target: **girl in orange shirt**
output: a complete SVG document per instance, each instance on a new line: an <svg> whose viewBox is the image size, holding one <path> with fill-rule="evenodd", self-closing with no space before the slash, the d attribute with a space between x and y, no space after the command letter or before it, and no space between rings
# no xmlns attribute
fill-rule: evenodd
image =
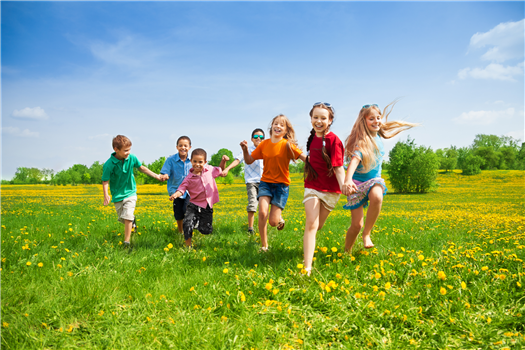
<svg viewBox="0 0 525 350"><path fill-rule="evenodd" d="M240 145L243 150L244 158L246 164L251 164L257 159L263 159L264 171L260 182L258 195L259 205L259 221L258 223L261 240L261 251L268 251L267 230L267 221L279 230L283 229L285 225L285 221L281 215L288 199L290 179L289 174L289 166L290 160L300 159L305 162L305 157L302 152L298 147L295 137L295 132L292 125L286 116L281 114L273 118L269 132L271 138L263 141L259 145L251 154L248 151L248 145L245 139Z"/></svg>

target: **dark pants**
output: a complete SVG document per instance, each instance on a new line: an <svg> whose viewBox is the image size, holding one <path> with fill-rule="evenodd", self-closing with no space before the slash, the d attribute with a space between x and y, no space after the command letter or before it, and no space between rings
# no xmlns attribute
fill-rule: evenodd
<svg viewBox="0 0 525 350"><path fill-rule="evenodd" d="M202 208L190 202L187 207L186 214L183 220L183 229L185 241L193 237L193 231L196 227L197 230L203 234L207 235L213 233L213 208L210 208L208 204L207 208L206 208Z"/></svg>
<svg viewBox="0 0 525 350"><path fill-rule="evenodd" d="M190 197L191 196L187 195L186 198L177 198L173 200L173 209L175 220L183 220L184 217L186 212L188 203L189 203Z"/></svg>

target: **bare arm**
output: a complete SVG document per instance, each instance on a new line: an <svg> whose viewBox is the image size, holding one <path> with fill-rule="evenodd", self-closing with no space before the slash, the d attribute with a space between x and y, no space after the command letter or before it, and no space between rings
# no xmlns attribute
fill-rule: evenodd
<svg viewBox="0 0 525 350"><path fill-rule="evenodd" d="M183 194L182 192L177 190L176 192L169 197L170 201L172 201L177 198L181 197Z"/></svg>
<svg viewBox="0 0 525 350"><path fill-rule="evenodd" d="M248 152L248 147L247 140L246 142L245 140L241 142L240 145L243 151L244 160L247 165L252 164L255 160L251 155L249 151Z"/></svg>
<svg viewBox="0 0 525 350"><path fill-rule="evenodd" d="M108 192L109 185L109 181L103 181L102 183L103 187L104 201L104 205L106 206L110 203L111 199Z"/></svg>
<svg viewBox="0 0 525 350"><path fill-rule="evenodd" d="M334 175L335 175L341 190L343 189L345 181L345 173L343 165L338 167L334 167Z"/></svg>
<svg viewBox="0 0 525 350"><path fill-rule="evenodd" d="M232 163L223 170L222 176L227 176L229 171L235 167L240 164L240 160L239 159L235 159Z"/></svg>
<svg viewBox="0 0 525 350"><path fill-rule="evenodd" d="M165 180L165 176L162 176L155 173L148 169L146 166L142 165L137 169L141 172L147 175L160 181L164 181Z"/></svg>
<svg viewBox="0 0 525 350"><path fill-rule="evenodd" d="M348 195L357 191L357 187L353 181L352 178L360 162L360 159L356 157L353 157L348 167L347 171L343 188L342 187L343 194Z"/></svg>
<svg viewBox="0 0 525 350"><path fill-rule="evenodd" d="M229 157L227 155L223 155L221 161L220 165L219 166L221 169L222 170L224 171L225 167L227 161L229 161Z"/></svg>
<svg viewBox="0 0 525 350"><path fill-rule="evenodd" d="M298 160L299 159L304 162L306 161L306 157L307 157L304 152L302 153L298 156Z"/></svg>

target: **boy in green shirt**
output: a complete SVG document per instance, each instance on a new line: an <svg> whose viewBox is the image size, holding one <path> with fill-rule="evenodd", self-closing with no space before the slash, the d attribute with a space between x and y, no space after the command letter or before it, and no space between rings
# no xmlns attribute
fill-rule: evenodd
<svg viewBox="0 0 525 350"><path fill-rule="evenodd" d="M159 175L149 170L147 167L143 166L136 156L130 153L132 143L126 136L118 135L112 140L112 144L114 151L111 156L103 165L103 171L102 180L104 196L104 205L108 205L110 201L114 203L117 213L119 221L124 224L124 246L129 248L132 229L136 226L135 223L134 211L137 199L136 192L136 184L132 169L137 168L141 172L160 181L164 181L168 179L169 175ZM110 188L112 199L108 193L108 183Z"/></svg>

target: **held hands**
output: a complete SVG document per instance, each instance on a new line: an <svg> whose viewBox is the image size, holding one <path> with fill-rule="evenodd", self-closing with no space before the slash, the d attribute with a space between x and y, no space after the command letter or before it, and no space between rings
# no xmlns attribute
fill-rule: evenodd
<svg viewBox="0 0 525 350"><path fill-rule="evenodd" d="M183 195L182 194L180 191L177 191L169 197L169 200L172 201L177 198Z"/></svg>
<svg viewBox="0 0 525 350"><path fill-rule="evenodd" d="M157 180L161 181L162 182L163 182L169 179L169 175L165 174L159 174Z"/></svg>
<svg viewBox="0 0 525 350"><path fill-rule="evenodd" d="M343 184L342 188L341 188L343 195L345 195L347 196L352 194L353 193L357 192L357 187L353 181L351 181L351 182Z"/></svg>
<svg viewBox="0 0 525 350"><path fill-rule="evenodd" d="M222 177L226 177L227 176L229 171L228 169L224 169L221 174Z"/></svg>

